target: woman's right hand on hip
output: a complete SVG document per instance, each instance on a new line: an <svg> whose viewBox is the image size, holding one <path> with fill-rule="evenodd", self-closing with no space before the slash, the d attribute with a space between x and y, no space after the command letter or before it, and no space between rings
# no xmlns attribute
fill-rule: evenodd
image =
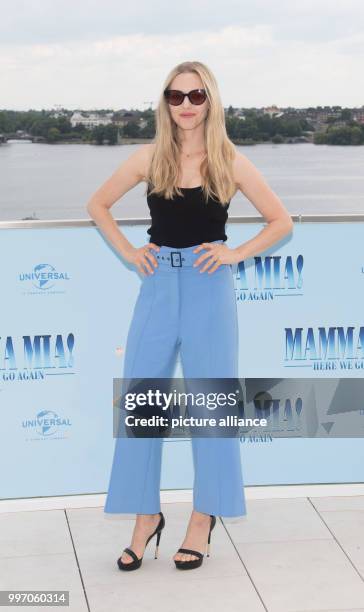
<svg viewBox="0 0 364 612"><path fill-rule="evenodd" d="M157 252L161 249L159 246L150 242L139 248L134 247L127 255L127 260L131 263L135 265L140 272L144 275L146 275L145 269L149 274L154 274L153 266L157 268L158 262L150 250L156 250Z"/></svg>

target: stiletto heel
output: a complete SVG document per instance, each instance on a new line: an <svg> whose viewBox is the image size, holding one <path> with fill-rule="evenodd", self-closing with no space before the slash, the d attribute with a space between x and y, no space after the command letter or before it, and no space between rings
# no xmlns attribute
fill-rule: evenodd
<svg viewBox="0 0 364 612"><path fill-rule="evenodd" d="M126 547L123 552L127 552L133 559L133 562L125 563L121 560L121 556L117 560L117 564L120 570L129 571L135 570L139 568L142 564L143 556L139 559L135 553L131 548ZM155 560L158 556L158 551L161 534L162 530L165 526L165 519L163 513L159 512L160 516L160 520L156 528L152 534L148 538L146 542L145 548L151 539L157 534L157 539L155 553Z"/></svg>
<svg viewBox="0 0 364 612"><path fill-rule="evenodd" d="M155 557L153 558L157 559L158 558L159 544L161 536L162 531L159 531L157 535L157 538L155 552Z"/></svg>
<svg viewBox="0 0 364 612"><path fill-rule="evenodd" d="M210 547L211 535L212 527L209 532L208 539L207 547L207 551L206 556L209 557L210 555ZM215 521L216 523L216 518Z"/></svg>
<svg viewBox="0 0 364 612"><path fill-rule="evenodd" d="M202 565L204 555L198 551L193 550L184 548L179 548L177 552L187 553L198 557L198 559L194 559L189 561L175 560L176 568L185 570L186 569L193 569L198 567ZM216 523L216 518L214 515L210 515L210 527L208 536L207 551L206 556L210 557L210 551L211 533Z"/></svg>

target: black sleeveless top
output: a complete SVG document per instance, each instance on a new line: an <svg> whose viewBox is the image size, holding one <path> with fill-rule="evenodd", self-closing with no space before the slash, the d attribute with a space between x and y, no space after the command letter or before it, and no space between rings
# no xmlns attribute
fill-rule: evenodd
<svg viewBox="0 0 364 612"><path fill-rule="evenodd" d="M210 198L206 203L202 186L190 188L180 188L183 194L182 196L175 196L171 201L157 194L150 194L148 184L147 201L151 216L152 223L147 232L150 236L150 241L160 246L164 245L171 247L182 248L196 245L205 242L220 240L226 241L225 224L228 217L228 209L230 202L224 206L218 201Z"/></svg>

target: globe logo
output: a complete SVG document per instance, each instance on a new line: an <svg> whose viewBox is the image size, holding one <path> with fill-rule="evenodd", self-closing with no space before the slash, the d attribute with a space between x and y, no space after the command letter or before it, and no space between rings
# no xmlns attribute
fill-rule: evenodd
<svg viewBox="0 0 364 612"><path fill-rule="evenodd" d="M34 278L36 279L36 283L33 283L35 287L43 290L47 290L53 287L55 285L50 283L56 278L54 277L55 269L52 265L48 264L39 264L34 267Z"/></svg>
<svg viewBox="0 0 364 612"><path fill-rule="evenodd" d="M37 426L37 433L44 436L48 436L52 435L56 433L58 424L57 421L59 417L55 412L48 410L44 410L39 412L36 416Z"/></svg>

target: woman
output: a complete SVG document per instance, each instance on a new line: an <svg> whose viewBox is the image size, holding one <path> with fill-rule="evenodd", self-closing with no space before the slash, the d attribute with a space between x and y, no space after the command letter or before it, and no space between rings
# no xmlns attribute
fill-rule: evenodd
<svg viewBox="0 0 364 612"><path fill-rule="evenodd" d="M215 78L206 65L193 60L176 66L166 79L156 112L156 135L153 143L140 146L95 193L86 208L109 241L128 262L134 264L143 277L128 336L125 355L124 377L167 377L172 375L177 349L181 350L184 377L238 377L237 315L231 265L262 252L291 232L293 224L284 206L252 163L236 149L226 134L224 112ZM200 566L217 516L243 516L246 512L238 438L191 438L195 472L192 512L184 541L173 558L178 569L190 569ZM105 512L137 514L131 543L118 560L119 569L130 570L140 567L146 545L157 534L157 549L165 521L160 509L161 438L132 438L118 437L116 443ZM134 247L119 229L109 210L116 201L142 180L148 185L147 199L151 214L150 242L140 247ZM229 203L239 188L265 218L268 223L254 238L235 248L226 246L225 224Z"/></svg>

